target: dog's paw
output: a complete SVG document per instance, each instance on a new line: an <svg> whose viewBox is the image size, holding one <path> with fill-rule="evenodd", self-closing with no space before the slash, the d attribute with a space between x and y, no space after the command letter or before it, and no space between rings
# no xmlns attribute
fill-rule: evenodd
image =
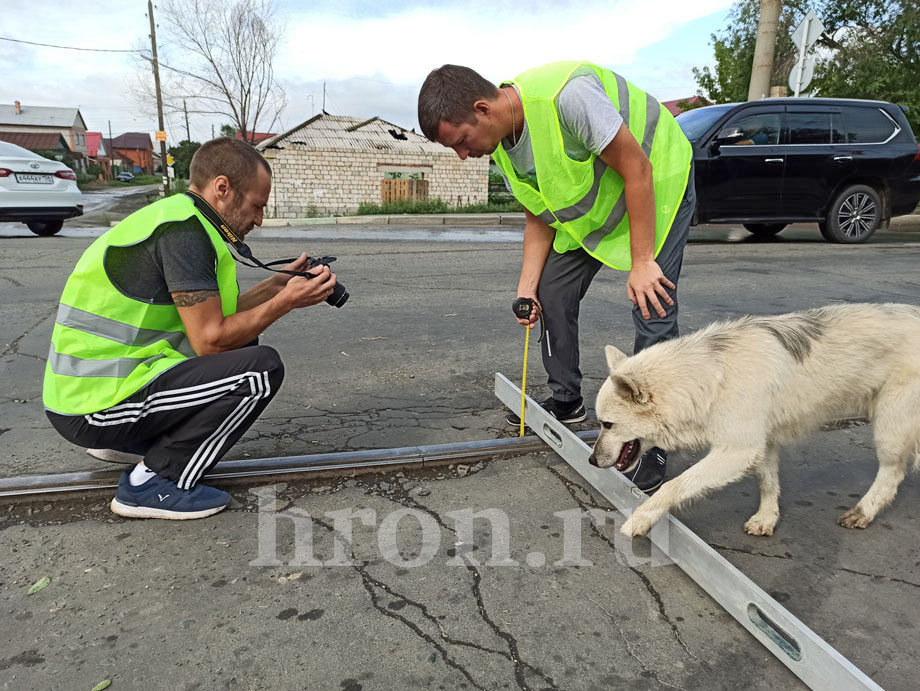
<svg viewBox="0 0 920 691"><path fill-rule="evenodd" d="M857 507L854 508L846 512L838 518L837 523L846 528L866 528L872 520L868 517Z"/></svg>
<svg viewBox="0 0 920 691"><path fill-rule="evenodd" d="M636 537L645 535L649 532L654 521L648 516L642 513L636 512L625 522L621 529L621 533L629 537Z"/></svg>
<svg viewBox="0 0 920 691"><path fill-rule="evenodd" d="M744 526L744 530L748 535L765 536L772 536L777 520L777 516L763 516L756 514L748 520Z"/></svg>

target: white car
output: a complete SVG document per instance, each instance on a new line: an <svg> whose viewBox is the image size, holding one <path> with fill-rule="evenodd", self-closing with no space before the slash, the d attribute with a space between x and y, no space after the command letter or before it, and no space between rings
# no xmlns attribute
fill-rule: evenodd
<svg viewBox="0 0 920 691"><path fill-rule="evenodd" d="M74 172L62 163L42 157L17 145L0 141L0 222L23 222L33 232L44 237L57 233L63 227L63 221L83 214L82 196L77 184Z"/></svg>

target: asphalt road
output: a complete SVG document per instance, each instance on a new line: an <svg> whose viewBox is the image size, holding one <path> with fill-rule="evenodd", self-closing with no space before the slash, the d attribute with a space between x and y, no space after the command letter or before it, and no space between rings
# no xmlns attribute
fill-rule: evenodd
<svg viewBox="0 0 920 691"><path fill-rule="evenodd" d="M613 525L583 529L583 552L594 566L552 566L562 550L560 511L605 506L553 454L536 454L422 475L384 475L287 485L277 510L291 511L278 523L277 565L260 567L259 520L271 520L255 495L238 487L234 508L208 520L184 524L125 521L107 513L105 497L44 505L0 507L0 688L89 688L106 678L117 688L342 689L453 688L796 688L797 680L675 567L628 562ZM283 352L288 378L274 402L228 458L256 457L461 441L512 435L490 390L494 371L519 378L523 343L510 312L521 251L518 241L485 241L483 230L381 229L330 229L258 231L249 244L263 261L307 252L338 255L335 269L352 296L340 311L322 304L290 315L267 330L262 340ZM833 522L870 485L875 463L869 427L818 434L783 453L781 523L771 539L746 536L740 526L756 508L756 483L746 479L679 513L681 519L886 689L913 689L916 613L920 609L915 478L907 478L895 503L866 531L845 531ZM919 234L882 232L867 246L843 247L820 242L816 229L792 228L773 242L752 242L732 228L700 229L687 249L680 287L681 327L688 333L715 320L750 313L778 313L844 301L918 302ZM40 381L56 302L67 274L95 232L76 229L48 239L27 235L0 238L0 373L0 476L88 469L101 465L54 435L41 412ZM623 275L602 270L582 306L582 360L589 405L604 378L603 344L631 349L633 334ZM455 510L497 508L509 516L514 567L449 566L459 538L448 517ZM351 567L305 566L295 550L294 516L313 516L316 556L328 561L333 550L325 511L375 509L378 529L357 528L352 548L362 563ZM418 569L395 565L381 557L380 524L392 511L411 507L434 519L440 544L434 560ZM418 553L418 532L409 518L397 530L406 558ZM530 395L542 396L540 363L532 361ZM489 557L493 543L478 530L472 548ZM244 267L239 273L244 289L264 274ZM27 587L46 574L52 585L29 597ZM674 474L696 458L687 454L671 459ZM534 551L548 556L545 567L524 565Z"/></svg>

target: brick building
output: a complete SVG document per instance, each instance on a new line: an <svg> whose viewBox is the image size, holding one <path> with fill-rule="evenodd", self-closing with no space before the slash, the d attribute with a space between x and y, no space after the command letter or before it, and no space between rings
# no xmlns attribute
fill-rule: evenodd
<svg viewBox="0 0 920 691"><path fill-rule="evenodd" d="M292 129L262 142L257 145L273 169L272 195L265 216L280 218L299 218L317 214L340 214L354 212L362 202L381 203L381 181L390 176L428 180L428 198L439 198L452 205L486 202L488 191L488 158L460 160L453 151L418 134L375 117L364 120L355 117L320 114Z"/></svg>
<svg viewBox="0 0 920 691"><path fill-rule="evenodd" d="M109 153L110 158L120 171L126 171L136 174L145 174L150 175L154 173L153 145L148 133L142 132L128 132L110 139L102 138L103 145Z"/></svg>

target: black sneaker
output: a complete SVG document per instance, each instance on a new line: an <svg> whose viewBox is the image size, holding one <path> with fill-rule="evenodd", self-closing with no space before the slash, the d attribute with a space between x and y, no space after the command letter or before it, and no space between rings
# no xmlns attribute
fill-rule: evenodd
<svg viewBox="0 0 920 691"><path fill-rule="evenodd" d="M556 401L552 396L538 404L565 425L583 421L586 419L586 411L582 398L569 402L564 402ZM519 427L521 422L520 417L514 413L509 413L506 418L508 425Z"/></svg>
<svg viewBox="0 0 920 691"><path fill-rule="evenodd" d="M626 469L623 474L637 486L642 492L651 493L658 489L663 483L666 474L667 452L657 447L652 447L635 462L632 467Z"/></svg>

